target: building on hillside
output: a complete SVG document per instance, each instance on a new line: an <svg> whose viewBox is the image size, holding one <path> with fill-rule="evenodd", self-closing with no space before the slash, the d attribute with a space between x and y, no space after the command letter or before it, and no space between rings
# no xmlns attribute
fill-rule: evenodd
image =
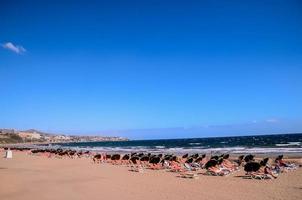
<svg viewBox="0 0 302 200"><path fill-rule="evenodd" d="M41 137L41 134L34 132L33 133L29 132L19 132L18 135L22 138L24 139L37 140L41 139L42 135Z"/></svg>
<svg viewBox="0 0 302 200"><path fill-rule="evenodd" d="M63 141L72 139L68 136L60 135L58 135L52 138L57 141L62 141L63 139Z"/></svg>
<svg viewBox="0 0 302 200"><path fill-rule="evenodd" d="M5 129L0 129L0 134L13 134L17 133L17 130L13 129L9 129L3 128Z"/></svg>

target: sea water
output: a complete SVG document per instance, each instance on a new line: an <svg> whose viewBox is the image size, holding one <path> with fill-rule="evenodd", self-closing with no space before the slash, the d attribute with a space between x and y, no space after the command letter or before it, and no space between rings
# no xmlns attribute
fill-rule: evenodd
<svg viewBox="0 0 302 200"><path fill-rule="evenodd" d="M140 152L163 153L174 153L178 154L187 153L225 153L242 154L246 153L261 154L293 154L302 156L302 134L279 134L277 135L269 135L247 136L225 137L196 138L178 139L145 140L118 141L110 142L81 142L60 144L56 144L57 147L84 150L88 150L104 152L120 152L124 153L129 152Z"/></svg>

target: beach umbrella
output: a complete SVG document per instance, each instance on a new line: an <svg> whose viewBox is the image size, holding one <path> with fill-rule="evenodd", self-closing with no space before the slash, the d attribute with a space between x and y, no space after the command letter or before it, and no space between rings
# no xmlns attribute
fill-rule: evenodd
<svg viewBox="0 0 302 200"><path fill-rule="evenodd" d="M242 161L244 157L244 155L240 155L242 156L239 156L237 160L235 160L233 161L239 165L241 165Z"/></svg>
<svg viewBox="0 0 302 200"><path fill-rule="evenodd" d="M150 159L150 157L148 156L144 156L140 158L140 161L149 161Z"/></svg>
<svg viewBox="0 0 302 200"><path fill-rule="evenodd" d="M150 158L149 163L156 164L160 162L160 157L155 157L151 159Z"/></svg>
<svg viewBox="0 0 302 200"><path fill-rule="evenodd" d="M192 163L194 159L191 157L192 158L188 158L186 161L186 163Z"/></svg>
<svg viewBox="0 0 302 200"><path fill-rule="evenodd" d="M70 151L68 155L73 156L75 155L75 152L71 151L71 153Z"/></svg>
<svg viewBox="0 0 302 200"><path fill-rule="evenodd" d="M102 155L101 157L101 154L96 154L95 156L94 154L93 161L95 162L101 159Z"/></svg>
<svg viewBox="0 0 302 200"><path fill-rule="evenodd" d="M57 154L58 154L63 151L60 149L56 149L54 153Z"/></svg>
<svg viewBox="0 0 302 200"><path fill-rule="evenodd" d="M164 160L170 160L172 156L170 155L165 155L163 159Z"/></svg>
<svg viewBox="0 0 302 200"><path fill-rule="evenodd" d="M134 156L133 158L132 156L130 160L135 164L138 162L136 161L140 159L139 158L138 156Z"/></svg>
<svg viewBox="0 0 302 200"><path fill-rule="evenodd" d="M260 162L261 167L262 166L266 166L267 162L268 162L269 158L265 158L261 161Z"/></svg>
<svg viewBox="0 0 302 200"><path fill-rule="evenodd" d="M110 153L109 155L108 153L106 156L106 159L110 159L111 157Z"/></svg>
<svg viewBox="0 0 302 200"><path fill-rule="evenodd" d="M137 153L135 152L133 153L131 153L131 157L136 156Z"/></svg>
<svg viewBox="0 0 302 200"><path fill-rule="evenodd" d="M245 162L249 162L254 160L254 156L250 154L246 156L245 156L244 160Z"/></svg>
<svg viewBox="0 0 302 200"><path fill-rule="evenodd" d="M93 157L96 159L101 159L101 154L97 154Z"/></svg>
<svg viewBox="0 0 302 200"><path fill-rule="evenodd" d="M282 160L283 159L283 155L280 155L274 160L279 161L277 160Z"/></svg>
<svg viewBox="0 0 302 200"><path fill-rule="evenodd" d="M223 156L223 159L228 159L229 158L229 154L227 154Z"/></svg>
<svg viewBox="0 0 302 200"><path fill-rule="evenodd" d="M198 152L197 154L192 155L191 157L195 159L197 159L199 156Z"/></svg>
<svg viewBox="0 0 302 200"><path fill-rule="evenodd" d="M198 157L195 161L196 163L197 161L197 163L202 161L203 157Z"/></svg>
<svg viewBox="0 0 302 200"><path fill-rule="evenodd" d="M219 163L219 165L223 162L223 158L219 158L217 162L218 165Z"/></svg>
<svg viewBox="0 0 302 200"><path fill-rule="evenodd" d="M36 154L34 153L38 153L38 151L34 149L35 150L31 150L31 153Z"/></svg>
<svg viewBox="0 0 302 200"><path fill-rule="evenodd" d="M218 160L220 158L217 156L213 156L209 159L212 160Z"/></svg>
<svg viewBox="0 0 302 200"><path fill-rule="evenodd" d="M183 158L187 158L188 156L188 154L186 154L181 157Z"/></svg>
<svg viewBox="0 0 302 200"><path fill-rule="evenodd" d="M129 160L130 157L129 154L127 154L123 156L122 159L123 160Z"/></svg>
<svg viewBox="0 0 302 200"><path fill-rule="evenodd" d="M215 166L219 163L217 162L219 161L213 159L209 160L205 165L206 170L207 169L211 167Z"/></svg>
<svg viewBox="0 0 302 200"><path fill-rule="evenodd" d="M140 153L139 152L138 157L143 157L144 155L144 153Z"/></svg>
<svg viewBox="0 0 302 200"><path fill-rule="evenodd" d="M111 160L120 160L121 156L120 154L115 154L111 156Z"/></svg>
<svg viewBox="0 0 302 200"><path fill-rule="evenodd" d="M244 171L249 172L256 172L260 169L261 165L257 162L248 162L244 167Z"/></svg>
<svg viewBox="0 0 302 200"><path fill-rule="evenodd" d="M170 161L172 157L170 156L168 157L164 157L163 160L165 160Z"/></svg>
<svg viewBox="0 0 302 200"><path fill-rule="evenodd" d="M170 160L170 161L174 161L177 162L178 161L177 156L172 156Z"/></svg>

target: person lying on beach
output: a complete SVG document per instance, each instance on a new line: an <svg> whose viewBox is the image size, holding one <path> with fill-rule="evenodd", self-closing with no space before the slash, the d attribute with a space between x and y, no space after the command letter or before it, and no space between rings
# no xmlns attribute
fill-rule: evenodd
<svg viewBox="0 0 302 200"><path fill-rule="evenodd" d="M217 166L220 170L221 171L225 173L226 174L228 174L232 172L233 170L233 168L225 167L227 166L223 165L223 161L224 161L223 157L222 157L218 159L218 162Z"/></svg>
<svg viewBox="0 0 302 200"><path fill-rule="evenodd" d="M235 171L239 169L239 168L238 164L229 160L229 154L227 154L223 156L221 166L223 168L225 168L231 171Z"/></svg>
<svg viewBox="0 0 302 200"><path fill-rule="evenodd" d="M279 155L275 160L275 164L277 168L280 168L278 169L282 172L286 172L297 169L297 165L293 163L289 163L284 161L283 159L283 155Z"/></svg>
<svg viewBox="0 0 302 200"><path fill-rule="evenodd" d="M183 168L183 164L179 162L173 161L171 161L169 166L170 170L170 171L175 172L182 172L186 170Z"/></svg>
<svg viewBox="0 0 302 200"><path fill-rule="evenodd" d="M229 171L227 171L221 168L217 165L216 166L212 166L207 169L207 172L213 175L219 176L223 176L229 174Z"/></svg>
<svg viewBox="0 0 302 200"><path fill-rule="evenodd" d="M263 179L273 179L277 178L279 174L277 170L274 168L268 165L268 158L265 158L259 162L252 161L246 164L244 169L247 173L247 174L252 176L253 177Z"/></svg>
<svg viewBox="0 0 302 200"><path fill-rule="evenodd" d="M242 159L244 159L244 155L241 155L237 158L239 159L234 160L234 163L236 163L238 167L241 166L244 160Z"/></svg>
<svg viewBox="0 0 302 200"><path fill-rule="evenodd" d="M221 159L218 160L212 159L208 161L205 165L205 167L207 170L206 174L211 175L218 176L222 176L226 175L230 173L230 170L226 169L227 168L223 168L219 165L223 162L222 161Z"/></svg>
<svg viewBox="0 0 302 200"><path fill-rule="evenodd" d="M94 163L99 163L100 164L101 163L108 162L109 159L107 157L109 156L104 153L98 153L94 155L93 154L93 159Z"/></svg>

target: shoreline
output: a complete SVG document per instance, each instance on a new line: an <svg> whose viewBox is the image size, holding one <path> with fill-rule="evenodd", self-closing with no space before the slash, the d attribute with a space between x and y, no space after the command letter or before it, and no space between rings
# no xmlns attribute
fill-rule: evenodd
<svg viewBox="0 0 302 200"><path fill-rule="evenodd" d="M247 148L239 152L232 152L232 150L228 150L231 148L219 148L219 150L205 149L197 149L178 151L171 151L168 149L156 149L158 150L150 149L132 149L120 150L122 149L116 150L112 149L110 150L102 148L86 148L59 146L54 146L50 143L46 144L48 146L43 146L44 144L28 144L20 143L22 144L17 144L1 145L0 143L0 148L18 148L39 149L62 149L80 151L90 151L96 153L118 154L139 153L147 153L162 154L160 153L168 154L172 154L180 156L187 153L192 154L196 153L213 155L226 153L231 155L233 157L237 157L241 155L252 154L258 157L275 157L281 154L288 158L302 158L302 152L292 152L288 152L289 148L265 148L267 147L259 148L263 151L267 149L270 150L272 149L280 151L268 152L270 151L264 152L256 152L252 150L255 148Z"/></svg>
<svg viewBox="0 0 302 200"><path fill-rule="evenodd" d="M66 149L78 151L90 151L96 153L119 154L126 154L135 152L140 153L147 153L162 154L160 153L169 154L174 154L180 156L187 153L192 154L196 153L213 155L226 153L231 155L233 157L237 157L241 155L252 154L258 157L264 158L265 157L275 157L281 154L288 158L297 159L302 158L302 152L289 152L285 150L291 149L289 148L268 148L264 147L259 149L273 149L279 151L271 152L258 152L250 151L256 148L247 148L241 152L233 152L230 150L228 150L232 148L219 148L219 150L214 151L210 149L194 149L182 151L171 151L168 149L156 149L158 150L150 149L143 149L137 148L130 149L121 150L123 149L115 150L110 150L98 147L94 148L93 147L89 148L83 148L68 146L53 146L53 144L67 144L65 143L20 143L18 144L0 144L0 148L18 148L39 149ZM280 149L283 149L284 151L280 151ZM302 148L298 148L302 150Z"/></svg>

